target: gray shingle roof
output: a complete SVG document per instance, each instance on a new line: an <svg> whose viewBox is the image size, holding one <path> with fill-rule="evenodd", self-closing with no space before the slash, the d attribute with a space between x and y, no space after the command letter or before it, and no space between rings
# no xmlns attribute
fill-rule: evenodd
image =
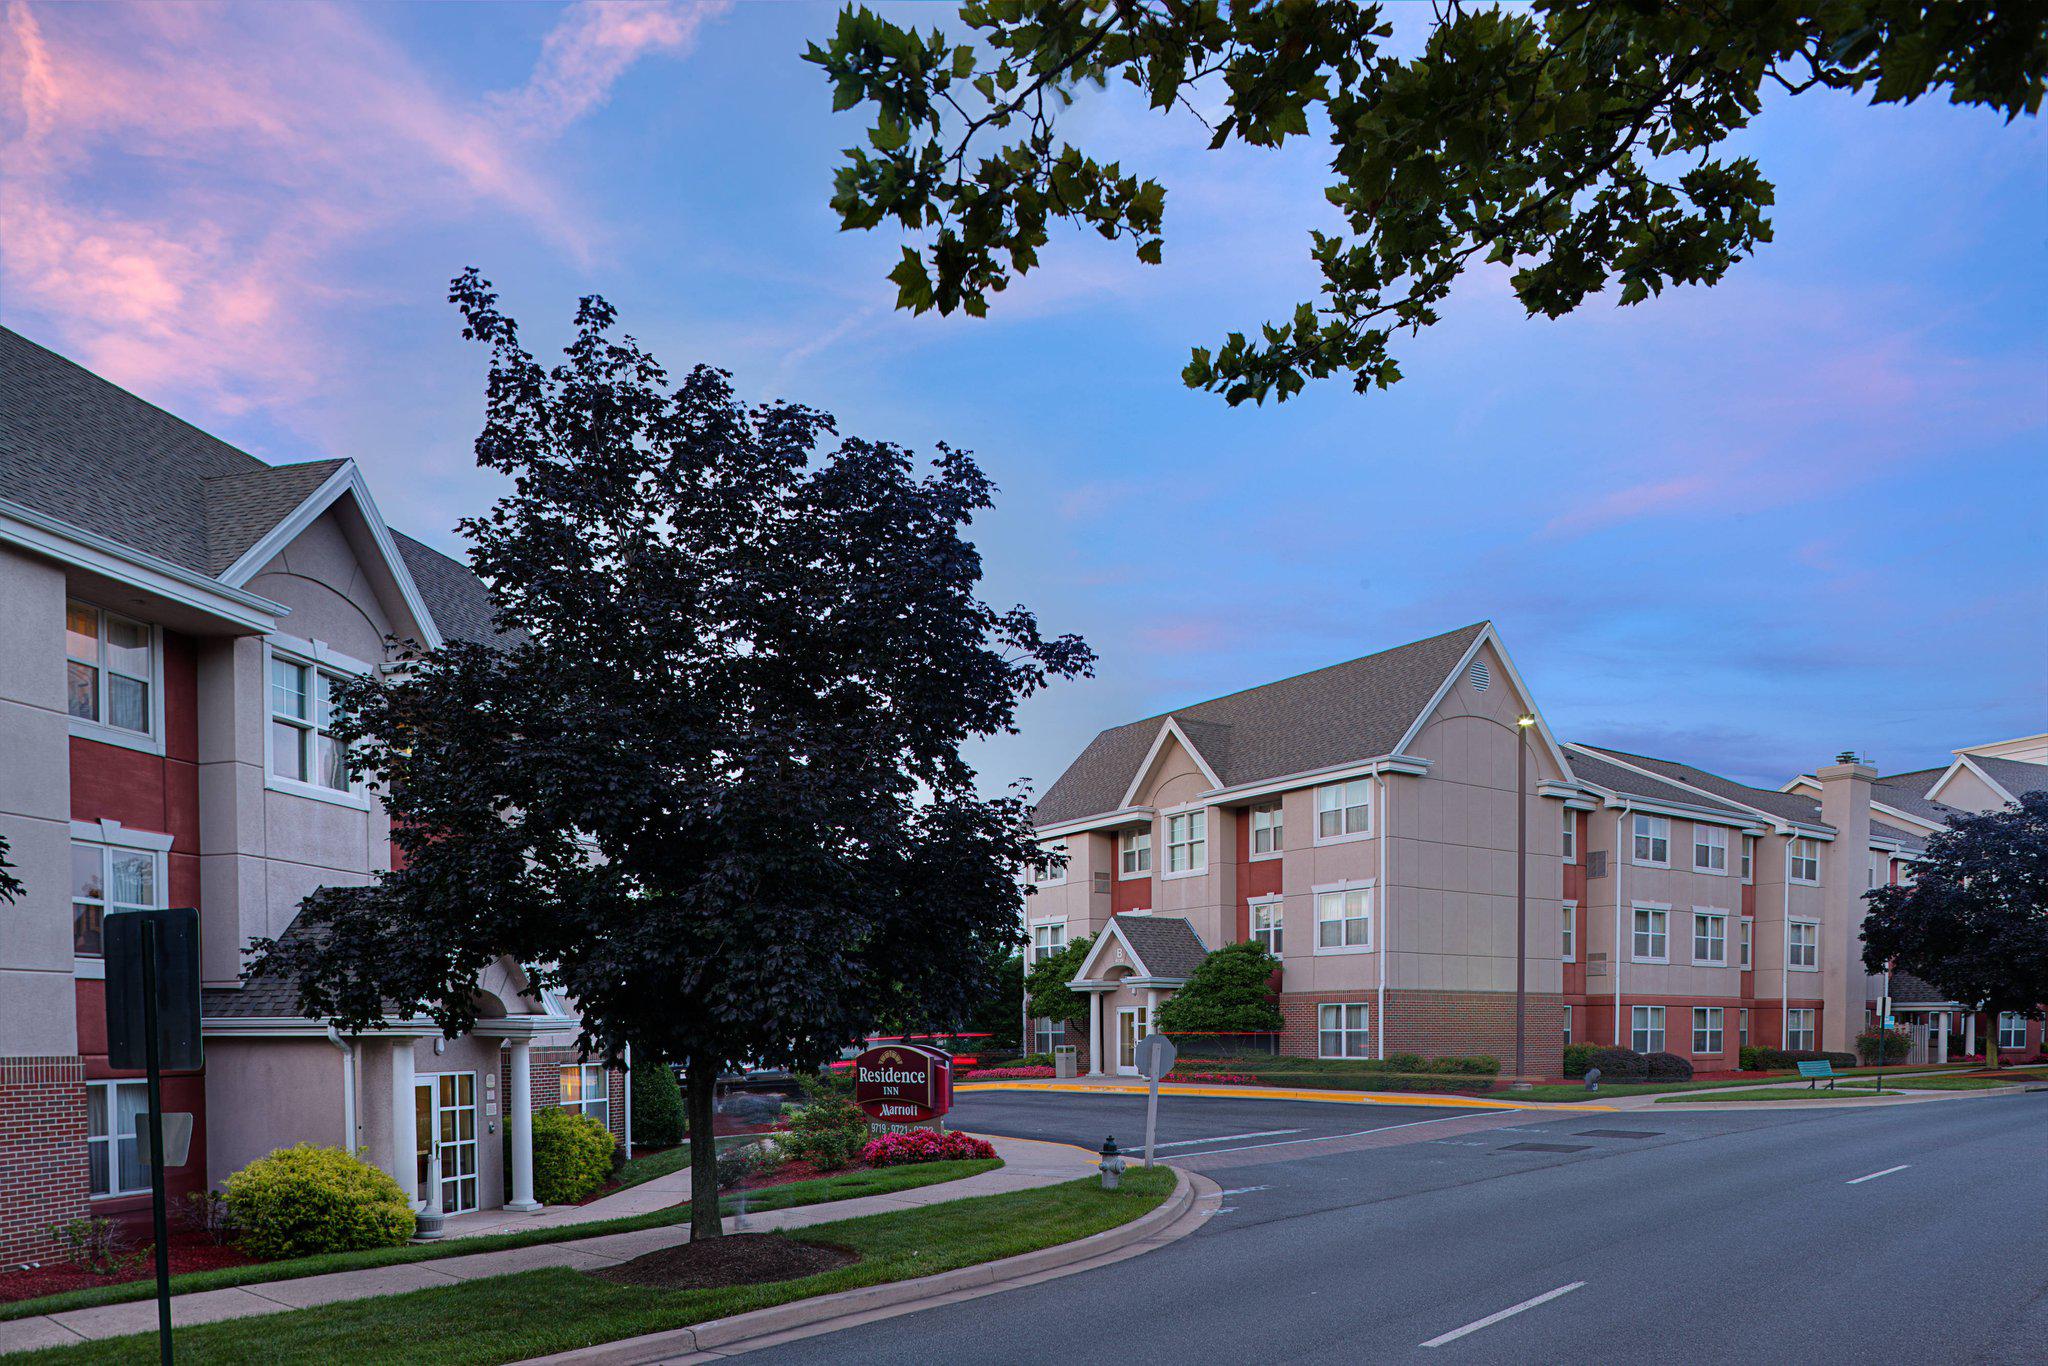
<svg viewBox="0 0 2048 1366"><path fill-rule="evenodd" d="M1673 804L1691 806L1753 819L1753 814L1742 810L1736 805L1670 784L1618 764L1584 754L1575 743L1568 755L1574 774L1588 783L1617 793Z"/></svg>
<svg viewBox="0 0 2048 1366"><path fill-rule="evenodd" d="M1908 851L1917 852L1924 851L1926 847L1926 839L1922 836L1891 825L1873 818L1871 825L1871 833L1873 837L1895 841Z"/></svg>
<svg viewBox="0 0 2048 1366"><path fill-rule="evenodd" d="M297 999L297 985L288 979L272 975L264 975L245 980L241 988L202 988L202 1019L291 1019L302 1018ZM278 938L281 945L295 942L313 933L301 920L295 919Z"/></svg>
<svg viewBox="0 0 2048 1366"><path fill-rule="evenodd" d="M1610 747L1585 745L1590 749L1681 783L1696 787L1724 802L1766 812L1779 818L1823 827L1819 802L1800 793L1785 793L1739 783L1695 766L1676 761L1637 755Z"/></svg>
<svg viewBox="0 0 2048 1366"><path fill-rule="evenodd" d="M1115 916L1113 922L1122 933L1148 972L1157 977L1185 979L1191 977L1206 956L1207 950L1187 919L1175 916L1127 915Z"/></svg>
<svg viewBox="0 0 2048 1366"><path fill-rule="evenodd" d="M1948 1001L1952 998L1924 980L1905 972L1896 972L1891 975L1891 994L1893 1001L1901 1003L1940 1003Z"/></svg>
<svg viewBox="0 0 2048 1366"><path fill-rule="evenodd" d="M508 637L498 634L493 624L494 606L488 589L468 566L403 533L393 531L394 540L433 621L444 637L488 645L513 643L522 638L523 633Z"/></svg>
<svg viewBox="0 0 2048 1366"><path fill-rule="evenodd" d="M1046 791L1034 814L1041 827L1116 810L1166 718L1172 716L1227 787L1340 766L1390 753L1486 624L1478 624L1305 674L1184 707L1102 731Z"/></svg>
<svg viewBox="0 0 2048 1366"><path fill-rule="evenodd" d="M207 554L206 573L218 577L324 484L346 461L330 459L283 466L262 466L240 473L206 477L202 482L202 501L206 518Z"/></svg>
<svg viewBox="0 0 2048 1366"><path fill-rule="evenodd" d="M2048 766L1993 756L1970 754L1968 760L1978 766L2015 799L2035 791L2048 791Z"/></svg>
<svg viewBox="0 0 2048 1366"><path fill-rule="evenodd" d="M1921 770L1879 777L1873 784L1873 799L1897 810L1936 823L1944 823L1964 813L1960 809L1932 800L1926 795L1933 784L1948 769L1940 768Z"/></svg>

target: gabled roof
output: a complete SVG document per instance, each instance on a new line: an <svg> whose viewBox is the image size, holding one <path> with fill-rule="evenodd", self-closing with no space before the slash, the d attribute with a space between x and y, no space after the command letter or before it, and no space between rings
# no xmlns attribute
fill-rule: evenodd
<svg viewBox="0 0 2048 1366"><path fill-rule="evenodd" d="M1111 941L1120 939L1131 957L1137 977L1184 981L1192 976L1209 952L1185 917L1127 913L1113 916L1083 961L1075 980L1090 979L1095 963Z"/></svg>
<svg viewBox="0 0 2048 1366"><path fill-rule="evenodd" d="M1805 825L1826 829L1817 801L1801 794L1775 791L1744 784L1683 762L1639 755L1609 747L1573 743L1572 748L1576 756L1587 752L1703 793L1721 803ZM1584 775L1575 757L1574 770ZM1696 795L1687 799L1695 803L1701 799Z"/></svg>
<svg viewBox="0 0 2048 1366"><path fill-rule="evenodd" d="M1934 768L1878 777L1873 784L1873 800L1908 815L1915 816L1935 824L1944 824L1956 817L1965 814L1962 810L1934 800L1927 795L1935 782L1946 772L1947 768Z"/></svg>
<svg viewBox="0 0 2048 1366"><path fill-rule="evenodd" d="M1959 757L1958 762L1966 762L1992 781L1995 786L2015 801L2030 792L2048 791L2048 766L1988 755L1968 754Z"/></svg>
<svg viewBox="0 0 2048 1366"><path fill-rule="evenodd" d="M283 466L260 466L240 473L210 476L201 481L207 538L206 572L218 578L318 490L346 461L330 459Z"/></svg>
<svg viewBox="0 0 2048 1366"><path fill-rule="evenodd" d="M1042 827L1117 811L1170 718L1227 787L1330 769L1392 753L1488 624L1483 622L1354 660L1184 707L1102 731L1046 791L1034 814Z"/></svg>

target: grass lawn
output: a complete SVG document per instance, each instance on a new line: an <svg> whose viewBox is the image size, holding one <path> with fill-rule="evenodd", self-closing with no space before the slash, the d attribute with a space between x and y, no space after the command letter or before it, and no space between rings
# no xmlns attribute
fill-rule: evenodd
<svg viewBox="0 0 2048 1366"><path fill-rule="evenodd" d="M1799 1087L1766 1088L1732 1094L1681 1094L1662 1097L1657 1103L1708 1103L1712 1102L1743 1103L1751 1101L1790 1101L1836 1099L1864 1099L1880 1095L1889 1097L1905 1094L1888 1086L1880 1093L1873 1085L1861 1087L1844 1087L1837 1091Z"/></svg>
<svg viewBox="0 0 2048 1366"><path fill-rule="evenodd" d="M1175 1173L1157 1168L1127 1172L1119 1192L1103 1192L1095 1179L811 1226L798 1236L856 1249L862 1261L821 1275L762 1285L706 1290L674 1291L616 1284L568 1269L546 1269L422 1291L178 1329L174 1336L179 1360L198 1363L261 1361L267 1366L329 1366L338 1359L359 1366L429 1360L459 1366L486 1366L701 1322L822 1294L918 1277L1028 1252L1105 1231L1153 1210L1171 1192ZM154 1337L146 1335L45 1350L17 1358L26 1362L132 1362L154 1354Z"/></svg>
<svg viewBox="0 0 2048 1366"><path fill-rule="evenodd" d="M1967 1091L1993 1089L2016 1085L2048 1083L2048 1072L2031 1071L2002 1074L1999 1078L1955 1076L1941 1076L1917 1078L1909 1076L1899 1078L1898 1085L1907 1090ZM1866 1090L1876 1085L1874 1080L1860 1079L1848 1084L1857 1089Z"/></svg>
<svg viewBox="0 0 2048 1366"><path fill-rule="evenodd" d="M685 1204L639 1215L525 1231L323 1255L191 1273L171 1279L173 1295L359 1269L546 1244L691 1222ZM1001 1159L974 1159L859 1170L747 1192L746 1209L751 1212L794 1207L902 1190L973 1176L1001 1167ZM0 1321L93 1306L154 1298L155 1280L147 1278L0 1305ZM738 1198L727 1195L722 1204L726 1214L739 1212Z"/></svg>

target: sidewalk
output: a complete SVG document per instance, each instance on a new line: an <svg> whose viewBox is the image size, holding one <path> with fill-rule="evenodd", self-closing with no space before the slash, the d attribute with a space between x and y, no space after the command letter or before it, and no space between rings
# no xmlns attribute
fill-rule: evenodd
<svg viewBox="0 0 2048 1366"><path fill-rule="evenodd" d="M1385 1092L1277 1087L1232 1084L1216 1085L1165 1083L1159 1088L1162 1095L1283 1100L1347 1104L1370 1104L1487 1110L1595 1112L1613 1108L1605 1104L1545 1102L1422 1092ZM1144 1095L1148 1088L1145 1082L1122 1077L1082 1077L1069 1080L1005 1080L956 1083L955 1094L983 1091L1064 1092L1105 1092Z"/></svg>
<svg viewBox="0 0 2048 1366"><path fill-rule="evenodd" d="M392 1294L554 1266L593 1270L689 1241L687 1224L561 1242L173 1296L173 1326L183 1326ZM1095 1174L1097 1157L1071 1145L990 1137L1005 1165L998 1170L959 1180L892 1193L726 1218L725 1230L757 1232L799 1228L838 1220L1066 1182ZM157 1301L149 1299L0 1322L0 1355L156 1330ZM563 1225L662 1208L687 1198L687 1169L591 1203L522 1216L491 1212L491 1221L463 1229L469 1234L548 1227L551 1213Z"/></svg>

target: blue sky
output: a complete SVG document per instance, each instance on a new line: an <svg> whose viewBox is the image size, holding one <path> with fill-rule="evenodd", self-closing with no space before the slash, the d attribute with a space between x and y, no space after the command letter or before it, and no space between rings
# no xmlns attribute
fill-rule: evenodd
<svg viewBox="0 0 2048 1366"><path fill-rule="evenodd" d="M559 342L578 294L602 292L672 370L713 361L752 395L792 397L836 412L845 430L925 448L942 439L975 451L1004 493L977 529L993 599L1029 603L1050 629L1079 631L1101 652L1098 676L1030 703L1022 732L976 749L987 782L1049 781L1097 728L1491 617L1560 735L1667 755L1770 781L1854 747L1888 770L1939 764L1953 746L2048 729L2048 491L2043 129L1941 104L1875 109L1827 94L1773 102L1742 143L1777 182L1776 241L1719 287L1545 323L1524 320L1498 275L1471 279L1431 334L1402 343L1405 383L1366 398L1327 384L1281 407L1231 409L1177 380L1188 347L1284 313L1311 291L1303 226L1324 216L1316 145L1211 155L1199 130L1110 92L1075 106L1069 136L1167 183L1167 263L1146 269L1103 242L1063 234L985 321L907 317L890 308L894 234L841 234L826 203L838 151L861 135L799 53L833 25L831 6L46 7L0 2L0 320L269 460L355 457L392 523L459 552L448 528L494 496L468 451L479 421L481 355L460 340L445 282L470 263L494 279L535 345Z"/></svg>

